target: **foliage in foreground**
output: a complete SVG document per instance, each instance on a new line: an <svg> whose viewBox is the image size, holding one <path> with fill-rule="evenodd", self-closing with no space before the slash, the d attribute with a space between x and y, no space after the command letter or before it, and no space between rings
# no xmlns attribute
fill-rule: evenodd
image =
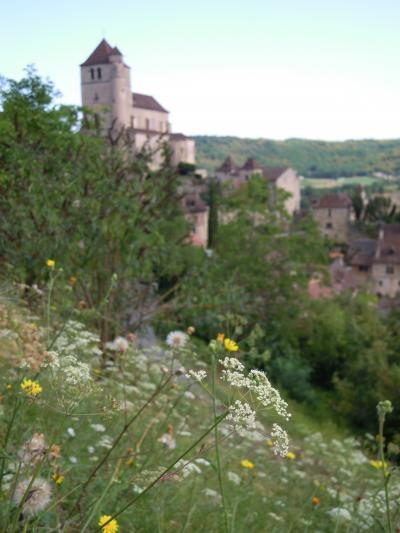
<svg viewBox="0 0 400 533"><path fill-rule="evenodd" d="M167 339L167 345L139 348L137 340L118 338L108 346L107 364L100 366L97 336L87 331L79 321L71 321L50 332L40 326L35 318L3 300L1 304L1 360L0 389L2 393L0 435L2 445L0 519L5 531L116 531L117 523L121 531L304 531L376 531L387 526L382 473L389 484L392 527L400 524L396 504L400 496L400 481L397 471L379 455L375 437L369 436L363 449L356 439L339 435L328 439L294 419L288 426L293 438L288 452L282 435L272 429L279 413L286 415L285 403L274 389L266 387L270 396L258 396L262 389L252 388L246 380L251 376L242 368L236 343L221 336L207 349L185 333L173 332ZM262 409L254 419L252 408L269 399L277 409L265 416ZM222 420L238 402L250 409L236 410L236 417ZM219 381L212 361L217 357L225 362L218 366ZM278 441L283 457L274 454L274 437ZM50 353L42 347L50 338L52 345Z"/></svg>

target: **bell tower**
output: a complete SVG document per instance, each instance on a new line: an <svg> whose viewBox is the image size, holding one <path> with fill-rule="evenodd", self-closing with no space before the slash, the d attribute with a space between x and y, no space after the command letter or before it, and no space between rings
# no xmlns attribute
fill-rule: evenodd
<svg viewBox="0 0 400 533"><path fill-rule="evenodd" d="M82 105L98 113L103 117L106 127L110 127L113 123L117 127L129 127L132 113L133 100L130 83L130 68L124 63L122 54L117 47L112 48L104 38L86 61L80 65L81 69L81 83Z"/></svg>

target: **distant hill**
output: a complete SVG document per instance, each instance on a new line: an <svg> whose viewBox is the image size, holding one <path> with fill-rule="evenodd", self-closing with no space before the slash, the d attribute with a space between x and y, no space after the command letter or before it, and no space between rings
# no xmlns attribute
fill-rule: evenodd
<svg viewBox="0 0 400 533"><path fill-rule="evenodd" d="M368 175L378 171L390 174L400 175L400 139L380 141L370 140L334 142L294 139L290 139L283 141L276 141L265 139L251 139L232 137L202 136L195 136L196 145L197 163L199 167L206 168L211 171L223 161L227 155L231 155L241 165L247 157L255 157L260 164L272 166L292 166L302 175L309 177L337 178L341 176Z"/></svg>

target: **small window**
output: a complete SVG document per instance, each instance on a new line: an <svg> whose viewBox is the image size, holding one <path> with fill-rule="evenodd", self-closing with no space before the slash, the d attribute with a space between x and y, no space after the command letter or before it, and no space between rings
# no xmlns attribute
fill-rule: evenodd
<svg viewBox="0 0 400 533"><path fill-rule="evenodd" d="M329 207L328 212L328 217L331 217L332 215L331 209Z"/></svg>
<svg viewBox="0 0 400 533"><path fill-rule="evenodd" d="M95 78L95 72L94 68L91 68L90 71L91 80L94 80Z"/></svg>
<svg viewBox="0 0 400 533"><path fill-rule="evenodd" d="M390 265L389 265L387 266L386 267L386 273L389 274L394 274L394 267Z"/></svg>
<svg viewBox="0 0 400 533"><path fill-rule="evenodd" d="M361 272L368 272L369 268L367 265L359 265L358 270Z"/></svg>
<svg viewBox="0 0 400 533"><path fill-rule="evenodd" d="M332 227L332 223L328 222L327 224L326 222L326 229L332 229L333 225Z"/></svg>
<svg viewBox="0 0 400 533"><path fill-rule="evenodd" d="M382 286L383 285L383 281L381 279L379 282L379 286Z"/></svg>
<svg viewBox="0 0 400 533"><path fill-rule="evenodd" d="M150 126L150 121L147 117L146 119L146 130L149 130Z"/></svg>
<svg viewBox="0 0 400 533"><path fill-rule="evenodd" d="M96 93L95 92L94 98L94 102L98 102L99 98L98 94Z"/></svg>
<svg viewBox="0 0 400 533"><path fill-rule="evenodd" d="M133 130L134 126L134 118L132 115L130 118L130 126Z"/></svg>
<svg viewBox="0 0 400 533"><path fill-rule="evenodd" d="M163 123L164 122L160 121L160 132L163 132Z"/></svg>
<svg viewBox="0 0 400 533"><path fill-rule="evenodd" d="M97 70L97 77L98 79L102 79L102 72L100 67L98 67Z"/></svg>

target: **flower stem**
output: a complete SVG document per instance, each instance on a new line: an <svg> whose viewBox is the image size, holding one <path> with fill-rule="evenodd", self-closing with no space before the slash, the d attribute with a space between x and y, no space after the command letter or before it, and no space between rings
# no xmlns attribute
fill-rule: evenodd
<svg viewBox="0 0 400 533"><path fill-rule="evenodd" d="M94 533L97 533L114 519L120 515L127 509L135 503L155 486L172 468L201 442L207 435L211 433L218 424L228 415L229 411L227 411L219 416L215 422L187 449L176 459L152 482L139 494L132 499L112 516L100 527L95 530Z"/></svg>
<svg viewBox="0 0 400 533"><path fill-rule="evenodd" d="M220 454L219 442L218 425L215 425L214 429L215 441L216 456L217 466L218 480L222 503L223 510L224 514L224 521L225 529L226 533L230 532L229 531L229 524L227 508L222 477L222 472ZM214 423L217 419L216 400L216 393L215 389L216 381L216 367L215 354L212 354L212 389L213 403Z"/></svg>
<svg viewBox="0 0 400 533"><path fill-rule="evenodd" d="M388 481L389 481L385 464L384 448L383 445L384 440L383 436L384 420L384 416L379 416L379 452L380 460L382 464L382 471L384 488L385 496L386 514L387 520L388 533L392 533L392 528L390 512L390 508L388 486Z"/></svg>

